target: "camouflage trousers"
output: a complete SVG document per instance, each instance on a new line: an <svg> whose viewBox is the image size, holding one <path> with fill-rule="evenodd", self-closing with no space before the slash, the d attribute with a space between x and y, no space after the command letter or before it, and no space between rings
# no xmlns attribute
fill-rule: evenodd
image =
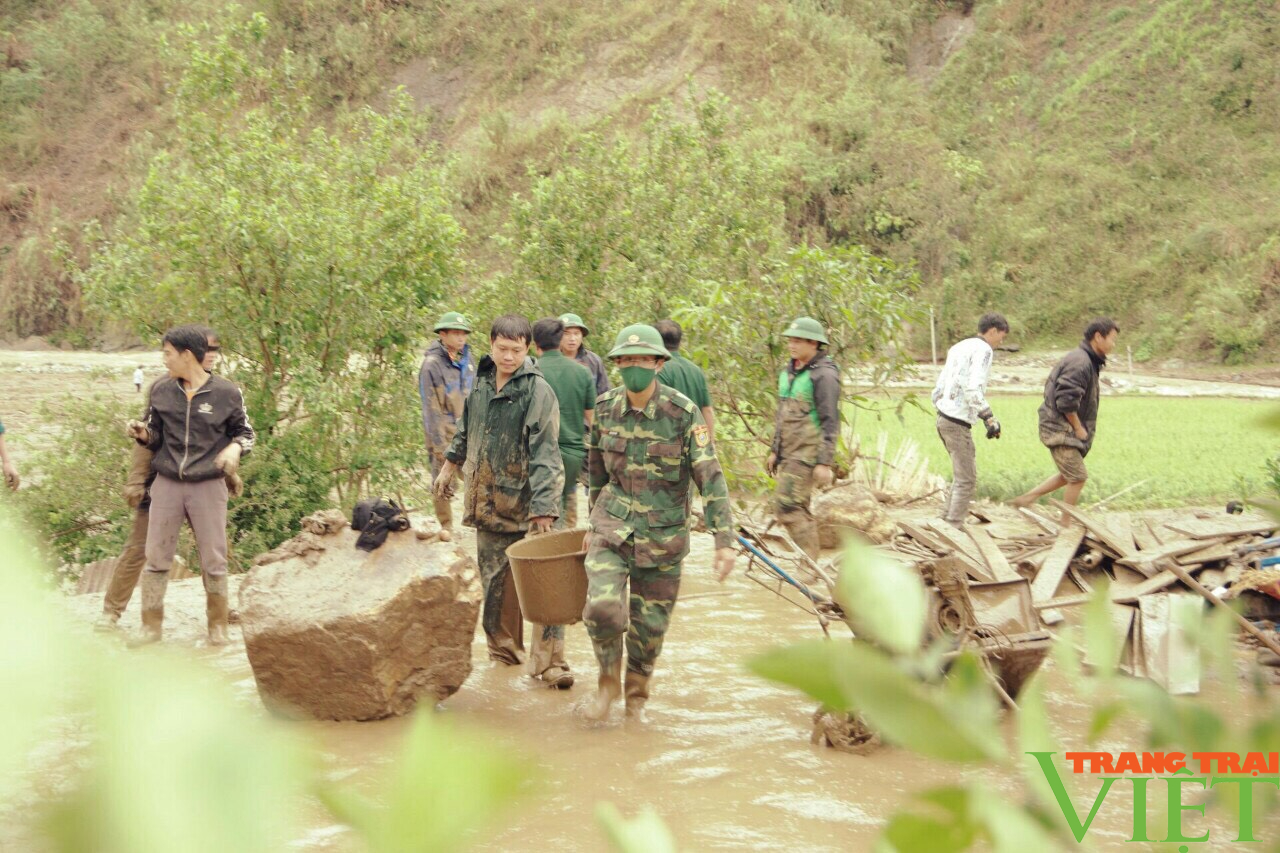
<svg viewBox="0 0 1280 853"><path fill-rule="evenodd" d="M650 677L661 650L678 594L682 562L644 569L634 566L632 542L628 541L619 549L607 546L594 537L586 558L589 591L583 617L602 671L619 661L626 649L627 670Z"/></svg>
<svg viewBox="0 0 1280 853"><path fill-rule="evenodd" d="M784 459L779 465L776 475L776 487L773 499L773 507L776 518L782 523L795 543L814 560L820 557L821 547L817 522L810 510L810 504L813 486L813 466L799 461Z"/></svg>

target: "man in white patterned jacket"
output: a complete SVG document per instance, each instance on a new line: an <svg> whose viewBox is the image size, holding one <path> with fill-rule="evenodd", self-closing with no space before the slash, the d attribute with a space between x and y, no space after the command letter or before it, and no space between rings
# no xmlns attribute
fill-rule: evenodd
<svg viewBox="0 0 1280 853"><path fill-rule="evenodd" d="M979 419L985 424L987 439L1000 438L1000 426L985 398L994 348L1003 341L1009 330L1007 320L998 313L986 313L978 322L978 335L961 341L950 348L945 364L932 393L932 401L938 413L937 431L952 461L953 477L943 516L944 520L956 527L963 526L976 490L977 477L975 448L971 432L973 424Z"/></svg>

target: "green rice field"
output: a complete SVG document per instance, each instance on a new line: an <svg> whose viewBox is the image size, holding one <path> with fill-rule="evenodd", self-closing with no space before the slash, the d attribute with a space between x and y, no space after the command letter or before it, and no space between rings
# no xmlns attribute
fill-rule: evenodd
<svg viewBox="0 0 1280 853"><path fill-rule="evenodd" d="M1138 483L1142 483L1107 503L1116 509L1217 503L1233 498L1272 494L1264 460L1280 452L1280 435L1259 422L1278 408L1274 402L1235 399L1117 396L1102 399L1096 440L1086 462L1090 476L1081 500L1084 505L1096 503ZM980 423L974 429L979 477L978 496L1004 501L1021 494L1055 472L1049 453L1038 441L1037 410L1042 400L1038 395L988 397L1002 428L1002 438L988 441ZM847 408L846 419L861 438L864 453L874 454L879 433L887 433L890 457L905 436L915 440L929 459L931 470L950 479L950 461L936 433L934 413L925 394L922 399L927 411L907 405L900 420L894 413Z"/></svg>

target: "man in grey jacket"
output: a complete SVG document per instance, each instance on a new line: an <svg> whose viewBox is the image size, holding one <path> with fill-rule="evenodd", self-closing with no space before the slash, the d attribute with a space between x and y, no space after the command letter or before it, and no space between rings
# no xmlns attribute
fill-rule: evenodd
<svg viewBox="0 0 1280 853"><path fill-rule="evenodd" d="M1043 402L1039 410L1039 433L1041 442L1048 448L1058 472L1011 503L1015 506L1026 507L1044 495L1065 487L1063 502L1076 506L1088 476L1084 460L1094 442L1099 404L1099 377L1107 357L1115 348L1119 330L1117 324L1109 318L1097 318L1087 326L1080 346L1068 353L1052 370L1046 382Z"/></svg>
<svg viewBox="0 0 1280 853"><path fill-rule="evenodd" d="M153 452L152 469L156 476L150 488L151 503L145 552L146 564L141 583L142 601L143 643L157 642L162 638L163 602L183 520L190 522L200 554L202 572L206 575L208 633L211 646L227 643L227 478L237 472L241 455L251 450L255 440L240 390L228 380L208 372L203 366L209 343L204 326L178 326L164 333L162 358L169 375L152 386L145 422L129 421L126 433Z"/></svg>

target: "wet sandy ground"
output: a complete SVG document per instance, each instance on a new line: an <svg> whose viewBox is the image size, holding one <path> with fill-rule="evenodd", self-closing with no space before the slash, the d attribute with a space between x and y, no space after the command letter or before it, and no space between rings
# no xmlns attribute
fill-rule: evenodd
<svg viewBox="0 0 1280 853"><path fill-rule="evenodd" d="M538 774L533 792L480 837L478 849L491 851L550 849L595 851L608 849L593 816L597 802L612 801L628 816L649 804L667 820L683 849L769 849L825 851L870 849L889 815L907 802L906 793L968 779L979 780L1013 801L1022 797L1021 784L993 768L960 768L887 747L869 756L848 755L808 744L813 701L755 678L741 666L754 652L821 634L809 616L737 573L722 587L710 579L711 539L698 535L686 569L682 594L653 685L647 724L626 720L618 707L608 725L593 727L578 720L572 708L594 689L594 660L582 625L569 628L568 657L580 680L571 691L555 692L521 675L518 669L488 663L480 631L473 647L474 671L459 693L439 706L439 713L534 762ZM369 723L298 723L315 738L331 778L344 780L374 798L409 721L399 719ZM196 659L223 672L241 701L258 707L256 688L235 626L232 645L220 650L203 649L203 595L198 579L170 585L166 643L191 648ZM1119 731L1091 748L1085 742L1089 712L1050 671L1048 699L1053 728L1064 749L1141 750L1142 742ZM1116 785L1088 836L1099 849L1120 848L1131 833L1130 792ZM293 844L295 849L361 850L354 836L316 805L308 810L313 826ZM1210 828L1215 843L1235 837L1234 817L1218 809L1206 820L1187 812L1188 829ZM68 607L86 626L101 608L99 595L67 599ZM1152 790L1152 834L1164 828L1154 815L1165 794L1161 785ZM1259 838L1280 838L1280 822L1260 825ZM135 601L123 620L130 631L138 627ZM1005 721L1011 749L1016 749L1011 719ZM471 552L474 539L466 534L462 546ZM1097 785L1082 786L1092 797Z"/></svg>

